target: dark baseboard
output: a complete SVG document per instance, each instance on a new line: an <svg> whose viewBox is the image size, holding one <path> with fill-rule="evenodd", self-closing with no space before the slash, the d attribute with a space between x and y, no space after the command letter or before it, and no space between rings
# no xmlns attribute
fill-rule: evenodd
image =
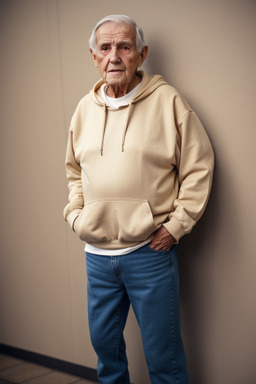
<svg viewBox="0 0 256 384"><path fill-rule="evenodd" d="M4 354L30 362L34 363L59 371L63 372L83 378L89 380L93 381L98 382L97 377L97 373L95 369L90 368L76 364L68 362L58 359L36 353L29 351L17 348L2 344L0 344L0 353Z"/></svg>

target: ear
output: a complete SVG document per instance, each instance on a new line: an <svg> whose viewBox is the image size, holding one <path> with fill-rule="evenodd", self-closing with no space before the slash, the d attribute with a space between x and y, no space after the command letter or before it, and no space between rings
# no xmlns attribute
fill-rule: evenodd
<svg viewBox="0 0 256 384"><path fill-rule="evenodd" d="M92 56L95 66L98 67L98 63L97 60L96 55L92 50L91 48L90 51L90 52Z"/></svg>
<svg viewBox="0 0 256 384"><path fill-rule="evenodd" d="M139 67L142 66L142 65L146 58L148 53L148 46L145 46L142 50L142 52L140 54Z"/></svg>

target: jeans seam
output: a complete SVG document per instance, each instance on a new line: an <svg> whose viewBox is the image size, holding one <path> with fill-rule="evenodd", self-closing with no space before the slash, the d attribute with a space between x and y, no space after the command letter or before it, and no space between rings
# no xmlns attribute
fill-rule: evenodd
<svg viewBox="0 0 256 384"><path fill-rule="evenodd" d="M121 377L123 373L121 368L120 359L120 305L119 305L116 312L116 357L118 365L118 369L120 374Z"/></svg>

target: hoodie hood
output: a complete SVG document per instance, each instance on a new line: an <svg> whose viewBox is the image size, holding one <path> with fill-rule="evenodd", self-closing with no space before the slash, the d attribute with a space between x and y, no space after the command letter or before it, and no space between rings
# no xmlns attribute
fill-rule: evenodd
<svg viewBox="0 0 256 384"><path fill-rule="evenodd" d="M154 92L155 90L164 85L168 85L168 83L159 75L150 76L143 71L138 71L137 74L142 79L139 88L134 97L128 106L120 107L123 108L127 108L127 113L126 118L124 122L123 132L121 146L121 150L124 151L125 142L126 134L128 129L129 123L134 107L136 107L136 103L144 99ZM93 102L103 109L104 115L102 122L102 134L100 152L103 156L104 138L106 129L106 125L108 110L111 107L107 107L103 99L102 100L100 89L104 82L103 80L99 80L94 86L90 93L90 96Z"/></svg>

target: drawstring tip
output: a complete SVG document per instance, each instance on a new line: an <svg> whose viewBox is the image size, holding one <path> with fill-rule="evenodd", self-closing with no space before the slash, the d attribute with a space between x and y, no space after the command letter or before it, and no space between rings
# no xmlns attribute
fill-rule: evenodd
<svg viewBox="0 0 256 384"><path fill-rule="evenodd" d="M122 152L124 152L124 145L122 145Z"/></svg>
<svg viewBox="0 0 256 384"><path fill-rule="evenodd" d="M103 155L103 150L101 148L100 153L102 157Z"/></svg>

